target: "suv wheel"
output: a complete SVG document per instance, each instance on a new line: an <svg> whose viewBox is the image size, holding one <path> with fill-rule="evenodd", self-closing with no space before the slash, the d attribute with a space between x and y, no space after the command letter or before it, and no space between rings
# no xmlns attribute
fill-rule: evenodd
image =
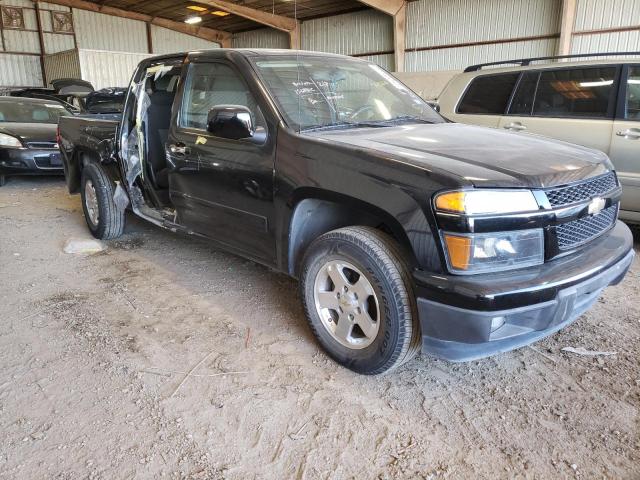
<svg viewBox="0 0 640 480"><path fill-rule="evenodd" d="M301 290L307 317L313 332L320 343L334 360L353 371L364 374L379 374L395 368L411 359L419 351L421 338L417 318L415 298L411 286L411 280L408 267L396 242L385 234L369 227L347 227L324 234L313 242L305 254L301 276Z"/></svg>
<svg viewBox="0 0 640 480"><path fill-rule="evenodd" d="M4 175L0 175L0 187L5 185L6 183L6 176Z"/></svg>
<svg viewBox="0 0 640 480"><path fill-rule="evenodd" d="M113 199L114 187L110 179L99 164L89 163L83 168L81 182L81 196L84 215L89 229L94 237L100 239L112 239L121 235L124 228L124 211L117 208Z"/></svg>

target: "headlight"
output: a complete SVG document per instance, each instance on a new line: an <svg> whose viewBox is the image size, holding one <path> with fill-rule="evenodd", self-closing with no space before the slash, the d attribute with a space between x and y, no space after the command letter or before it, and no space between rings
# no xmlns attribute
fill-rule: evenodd
<svg viewBox="0 0 640 480"><path fill-rule="evenodd" d="M23 147L21 141L17 138L8 134L0 133L0 146L3 147L8 147L19 148Z"/></svg>
<svg viewBox="0 0 640 480"><path fill-rule="evenodd" d="M527 267L544 263L544 239L542 229L530 229L505 232L474 234L463 234L443 232L442 236L449 268L454 273L470 273L492 272Z"/></svg>
<svg viewBox="0 0 640 480"><path fill-rule="evenodd" d="M530 190L487 190L479 189L477 190L456 191L441 193L435 197L435 206L438 211L447 212L463 213L468 215L479 214L487 214L516 213L528 211L535 211L539 209L538 204L533 194Z"/></svg>

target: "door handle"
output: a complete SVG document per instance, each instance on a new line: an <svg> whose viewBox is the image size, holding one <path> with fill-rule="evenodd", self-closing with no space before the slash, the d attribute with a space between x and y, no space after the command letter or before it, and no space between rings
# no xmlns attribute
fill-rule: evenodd
<svg viewBox="0 0 640 480"><path fill-rule="evenodd" d="M503 127L505 129L516 131L522 131L527 129L527 127L517 122L513 122Z"/></svg>
<svg viewBox="0 0 640 480"><path fill-rule="evenodd" d="M190 148L183 144L179 143L180 144L173 144L169 145L169 149L172 154L177 155L185 155L190 153Z"/></svg>
<svg viewBox="0 0 640 480"><path fill-rule="evenodd" d="M617 132L616 135L622 137L629 139L640 139L640 129L636 129L633 128Z"/></svg>

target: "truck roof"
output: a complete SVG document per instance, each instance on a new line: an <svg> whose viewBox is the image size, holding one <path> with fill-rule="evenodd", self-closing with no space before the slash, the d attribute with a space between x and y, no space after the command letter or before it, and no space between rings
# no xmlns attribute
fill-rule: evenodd
<svg viewBox="0 0 640 480"><path fill-rule="evenodd" d="M217 49L198 50L188 51L149 57L143 61L152 63L160 60L167 59L171 59L188 56L196 56L200 58L217 58L231 54L239 54L246 57L277 56L289 56L294 57L300 55L311 56L316 56L354 59L354 57L331 53L300 50L257 48L215 48Z"/></svg>

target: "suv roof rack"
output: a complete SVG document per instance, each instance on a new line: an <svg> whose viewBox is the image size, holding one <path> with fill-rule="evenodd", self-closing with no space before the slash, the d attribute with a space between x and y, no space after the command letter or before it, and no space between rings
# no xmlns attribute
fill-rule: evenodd
<svg viewBox="0 0 640 480"><path fill-rule="evenodd" d="M573 54L569 55L554 56L536 57L492 62L474 65L468 67L464 69L464 72L471 72L480 70L484 67L510 64L514 64L522 66L528 66L532 62L537 61L548 60L569 59L573 58L596 57L623 56L629 56L640 55L640 52L610 52L608 53Z"/></svg>

